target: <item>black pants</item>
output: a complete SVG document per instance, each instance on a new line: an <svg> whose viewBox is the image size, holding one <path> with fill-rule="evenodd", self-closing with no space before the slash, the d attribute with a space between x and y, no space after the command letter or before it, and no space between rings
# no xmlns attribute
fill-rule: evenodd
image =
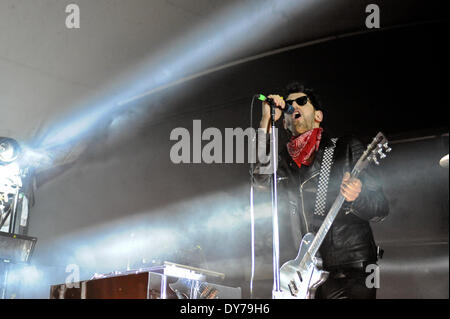
<svg viewBox="0 0 450 319"><path fill-rule="evenodd" d="M376 288L368 288L366 285L366 279L369 274L365 272L365 268L355 269L351 269L331 270L329 276L325 283L318 287L316 294L316 299L376 299Z"/></svg>

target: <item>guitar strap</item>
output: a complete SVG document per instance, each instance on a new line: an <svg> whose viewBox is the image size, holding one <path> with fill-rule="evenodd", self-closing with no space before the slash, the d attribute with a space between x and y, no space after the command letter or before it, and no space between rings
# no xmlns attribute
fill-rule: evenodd
<svg viewBox="0 0 450 319"><path fill-rule="evenodd" d="M314 219L323 219L325 215L325 212L327 200L327 195L329 180L331 169L333 163L333 159L334 151L336 146L337 138L331 138L332 145L325 148L324 153L322 159L319 180L316 196L315 206L314 213Z"/></svg>

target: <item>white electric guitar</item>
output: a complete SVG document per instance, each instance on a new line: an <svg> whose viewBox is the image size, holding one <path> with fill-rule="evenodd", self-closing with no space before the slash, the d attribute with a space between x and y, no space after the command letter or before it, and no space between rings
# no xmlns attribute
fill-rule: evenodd
<svg viewBox="0 0 450 319"><path fill-rule="evenodd" d="M328 278L328 272L322 270L322 260L316 256L319 249L325 237L343 204L345 199L340 192L315 236L311 233L307 233L302 239L297 257L293 260L287 262L280 268L280 286L281 292L280 297L290 299L313 299L317 288ZM365 151L356 164L351 173L351 177L357 178L362 171L372 162L378 165L378 160L387 157L383 151L387 153L391 151L386 138L380 131Z"/></svg>

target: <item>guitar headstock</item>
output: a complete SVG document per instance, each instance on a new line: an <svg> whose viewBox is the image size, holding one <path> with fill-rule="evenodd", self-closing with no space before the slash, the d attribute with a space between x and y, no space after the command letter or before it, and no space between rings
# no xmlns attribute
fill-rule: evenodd
<svg viewBox="0 0 450 319"><path fill-rule="evenodd" d="M370 153L371 154L367 157L369 162L373 162L377 165L379 165L379 160L381 160L387 157L387 153L391 152L392 149L389 147L387 138L385 137L383 133L379 132L375 137L372 142L367 148L367 149Z"/></svg>
<svg viewBox="0 0 450 319"><path fill-rule="evenodd" d="M379 161L387 157L387 153L391 152L392 149L389 147L387 139L382 132L379 132L373 139L371 143L367 147L365 151L359 160L354 169L359 172L367 166L368 164L372 162L379 166Z"/></svg>

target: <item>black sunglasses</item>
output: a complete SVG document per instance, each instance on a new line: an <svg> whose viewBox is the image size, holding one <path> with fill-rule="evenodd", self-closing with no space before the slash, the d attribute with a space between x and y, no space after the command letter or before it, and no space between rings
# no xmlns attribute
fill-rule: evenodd
<svg viewBox="0 0 450 319"><path fill-rule="evenodd" d="M286 100L286 104L287 103L291 105L295 102L300 106L301 106L305 105L308 101L308 96L304 95L305 96L302 96L296 99L292 100Z"/></svg>

